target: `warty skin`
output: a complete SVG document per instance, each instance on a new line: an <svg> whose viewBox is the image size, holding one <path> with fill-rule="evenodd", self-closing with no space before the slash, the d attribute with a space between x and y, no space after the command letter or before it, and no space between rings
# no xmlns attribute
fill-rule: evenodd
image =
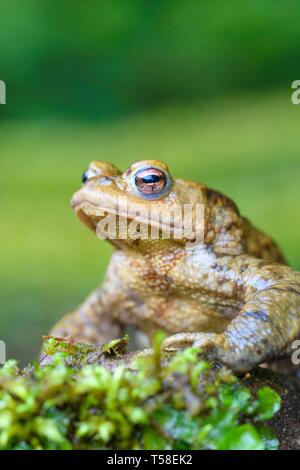
<svg viewBox="0 0 300 470"><path fill-rule="evenodd" d="M162 346L167 349L194 344L209 352L212 357L236 372L248 371L257 365L284 354L294 339L300 336L300 274L286 265L283 256L273 240L252 226L248 220L240 215L236 206L228 197L201 184L180 179L172 179L165 164L155 160L146 160L135 163L123 173L110 163L95 161L91 163L84 177L84 185L73 195L72 202L75 213L94 232L105 214L117 214L117 225L124 216L131 220L130 215L124 215L120 196L123 201L143 209L149 209L152 204L167 216L170 210L184 204L202 204L204 208L204 243L188 250L187 239L174 239L142 240L133 238L109 240L115 247L103 284L92 293L77 310L65 316L52 329L51 334L57 336L71 335L75 340L91 343L102 343L120 336L125 326L132 325L150 337L156 329L164 330L168 335ZM141 224L159 226L159 221L142 219ZM176 217L173 226L175 231Z"/></svg>

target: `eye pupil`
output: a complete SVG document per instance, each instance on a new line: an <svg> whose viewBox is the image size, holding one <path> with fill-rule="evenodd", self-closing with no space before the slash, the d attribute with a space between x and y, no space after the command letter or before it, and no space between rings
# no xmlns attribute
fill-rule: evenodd
<svg viewBox="0 0 300 470"><path fill-rule="evenodd" d="M82 183L85 183L88 179L88 173L86 170L82 175Z"/></svg>
<svg viewBox="0 0 300 470"><path fill-rule="evenodd" d="M148 184L155 183L160 181L162 177L154 174L150 174L141 178L142 182Z"/></svg>
<svg viewBox="0 0 300 470"><path fill-rule="evenodd" d="M157 195L161 194L164 190L167 184L167 178L165 173L161 170L157 168L146 168L148 169L143 169L137 172L135 176L135 184L140 193L144 194L145 196L150 195Z"/></svg>

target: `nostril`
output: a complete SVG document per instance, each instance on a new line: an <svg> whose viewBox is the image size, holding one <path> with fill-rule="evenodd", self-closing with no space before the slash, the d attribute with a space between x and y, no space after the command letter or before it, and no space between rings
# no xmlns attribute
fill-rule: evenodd
<svg viewBox="0 0 300 470"><path fill-rule="evenodd" d="M99 178L97 181L98 184L103 185L108 185L112 183L112 179L109 177L106 176Z"/></svg>
<svg viewBox="0 0 300 470"><path fill-rule="evenodd" d="M95 170L88 168L82 175L82 182L83 184L87 182L88 180L97 176L97 174L95 171ZM102 176L101 178L99 174L99 178L96 180L98 184L105 185L111 184L112 180L110 177L106 176Z"/></svg>

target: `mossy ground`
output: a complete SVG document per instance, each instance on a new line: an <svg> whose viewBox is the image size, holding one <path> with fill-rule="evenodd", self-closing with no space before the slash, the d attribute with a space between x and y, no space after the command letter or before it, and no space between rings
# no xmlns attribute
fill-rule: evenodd
<svg viewBox="0 0 300 470"><path fill-rule="evenodd" d="M276 437L266 423L280 409L280 396L268 386L259 389L254 395L245 384L226 369L213 366L202 357L198 348L188 348L171 356L162 356L160 345L162 335L156 335L152 350L130 356L129 360L122 360L127 338L115 341L100 348L52 338L45 342L44 353L51 358L51 363L46 365L35 363L22 370L18 369L15 361L8 361L0 371L0 449L221 449L276 449L278 445Z"/></svg>

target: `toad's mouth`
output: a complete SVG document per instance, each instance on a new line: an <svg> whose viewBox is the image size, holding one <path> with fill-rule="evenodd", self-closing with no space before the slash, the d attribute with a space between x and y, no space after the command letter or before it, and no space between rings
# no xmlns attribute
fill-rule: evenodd
<svg viewBox="0 0 300 470"><path fill-rule="evenodd" d="M98 207L88 202L84 202L74 207L75 212L78 217L83 223L96 232L98 224L105 219L108 215L115 216L117 223L122 219L120 225L126 221L127 225L133 222L139 223L148 227L151 227L158 230L160 236L170 235L175 238L181 239L182 228L177 227L172 224L165 223L159 220L150 220L147 218L136 214L132 214L111 208L105 207Z"/></svg>
<svg viewBox="0 0 300 470"><path fill-rule="evenodd" d="M170 238L185 242L195 238L195 232L184 230L183 224L183 220L164 220L164 214L158 211L150 212L134 210L125 202L123 207L119 200L117 204L110 200L108 204L94 201L84 197L78 192L72 197L72 205L75 212L79 219L92 230L97 233L100 223L108 216L115 216L117 228L122 225L127 227L133 222L149 229L148 236L151 237L155 232L155 237L167 239Z"/></svg>

